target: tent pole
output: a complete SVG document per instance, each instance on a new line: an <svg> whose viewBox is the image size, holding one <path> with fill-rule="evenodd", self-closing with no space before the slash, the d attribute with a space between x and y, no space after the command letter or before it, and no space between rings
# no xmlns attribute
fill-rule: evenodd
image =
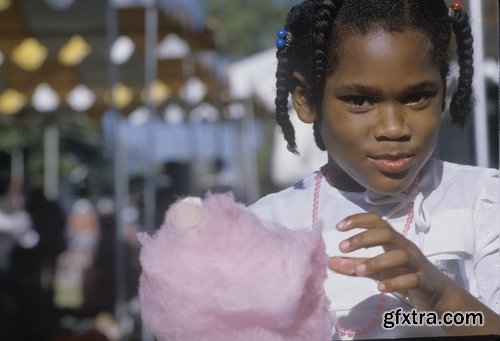
<svg viewBox="0 0 500 341"><path fill-rule="evenodd" d="M110 97L110 112L112 119L112 139L111 158L113 166L113 170L115 214L115 235L114 244L115 278L115 302L114 313L116 321L120 323L125 315L126 288L125 287L125 253L122 236L123 226L121 215L126 197L127 191L124 185L124 181L126 181L126 174L124 174L126 167L123 163L123 157L124 153L120 130L121 122L120 116L118 111L114 104L113 91L114 85L118 83L119 77L119 70L117 65L112 62L111 55L111 46L118 36L119 32L118 24L117 11L113 4L113 0L108 0L106 19L106 26L108 58L108 85Z"/></svg>
<svg viewBox="0 0 500 341"><path fill-rule="evenodd" d="M475 95L474 114L474 131L475 147L476 165L484 167L489 167L489 161L488 131L487 120L486 97L484 69L484 57L483 36L482 1L469 1L470 7L471 27L474 38L473 47L474 45L474 66L473 89Z"/></svg>

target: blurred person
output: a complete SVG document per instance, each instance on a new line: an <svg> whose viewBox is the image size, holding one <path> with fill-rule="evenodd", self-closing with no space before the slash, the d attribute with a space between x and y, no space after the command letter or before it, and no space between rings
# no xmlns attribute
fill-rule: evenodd
<svg viewBox="0 0 500 341"><path fill-rule="evenodd" d="M33 229L32 222L29 215L23 207L22 192L22 184L17 181L12 181L10 171L10 158L8 154L2 153L0 157L0 340L7 340L28 339L35 340L39 334L36 326L39 309L39 275L33 272L32 261L36 261L28 250L37 246L39 239L38 233ZM19 261L26 255L27 262Z"/></svg>
<svg viewBox="0 0 500 341"><path fill-rule="evenodd" d="M98 302L95 293L96 274L94 264L94 260L97 250L100 237L100 225L97 212L92 202L88 197L88 187L84 180L79 185L77 189L77 198L73 204L68 215L65 232L67 246L65 251L61 253L57 259L57 266L54 284L54 302L57 307L61 309L66 309L75 313L85 315L94 312Z"/></svg>
<svg viewBox="0 0 500 341"><path fill-rule="evenodd" d="M105 312L112 313L115 307L116 297L116 288L117 284L116 277L116 255L115 251L116 245L116 223L114 201L110 198L105 196L97 200L96 206L99 219L99 223L101 227L101 233L95 259L95 266L97 273L97 281L96 285L99 289L98 296L99 303L98 308L100 312Z"/></svg>
<svg viewBox="0 0 500 341"><path fill-rule="evenodd" d="M237 178L234 174L227 170L227 165L225 161L222 157L218 157L211 161L211 166L210 173L201 178L201 187L203 188L203 192L208 191L212 193L222 193L232 191L234 192L234 185L237 184Z"/></svg>
<svg viewBox="0 0 500 341"><path fill-rule="evenodd" d="M30 250L23 250L19 249L15 251L13 259L16 268L23 269L28 269L32 274L31 278L32 293L38 303L39 311L37 318L37 327L41 335L48 335L55 330L57 323L57 314L53 302L53 286L56 261L59 254L65 250L64 230L66 219L65 212L57 201L46 198L43 186L39 180L27 193L25 203L25 208L31 219L34 227L40 238L37 246ZM34 310L32 306L27 308Z"/></svg>
<svg viewBox="0 0 500 341"><path fill-rule="evenodd" d="M155 227L158 228L163 222L165 213L169 206L179 198L188 195L191 190L191 164L184 161L169 161L164 164L162 178L163 182L158 187L156 193L156 206Z"/></svg>

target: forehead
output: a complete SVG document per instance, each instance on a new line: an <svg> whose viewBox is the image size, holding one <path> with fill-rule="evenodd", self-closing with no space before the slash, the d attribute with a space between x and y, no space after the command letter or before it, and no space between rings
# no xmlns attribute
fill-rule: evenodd
<svg viewBox="0 0 500 341"><path fill-rule="evenodd" d="M381 76L396 82L404 75L419 75L436 73L439 77L439 66L434 62L432 44L425 35L417 31L389 32L380 30L365 34L355 33L344 38L337 49L337 56L333 72L337 77L344 76L354 77L359 76Z"/></svg>

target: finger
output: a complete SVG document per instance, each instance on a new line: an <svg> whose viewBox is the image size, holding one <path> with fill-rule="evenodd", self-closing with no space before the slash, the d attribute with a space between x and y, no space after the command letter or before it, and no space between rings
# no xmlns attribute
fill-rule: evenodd
<svg viewBox="0 0 500 341"><path fill-rule="evenodd" d="M360 213L352 215L345 218L336 225L336 228L340 231L347 231L356 228L364 228L368 229L375 228L379 227L385 223L385 221L378 214L374 213Z"/></svg>
<svg viewBox="0 0 500 341"><path fill-rule="evenodd" d="M355 276L355 272L356 266L362 263L368 259L364 258L360 258L340 257L330 257L328 264L328 266L331 270L336 272L340 274Z"/></svg>
<svg viewBox="0 0 500 341"><path fill-rule="evenodd" d="M416 264L414 256L410 253L403 249L395 249L366 260L365 262L356 265L355 273L360 276L372 276L378 274L377 278L381 280L407 273L416 268Z"/></svg>
<svg viewBox="0 0 500 341"><path fill-rule="evenodd" d="M371 229L357 234L339 243L339 247L340 251L345 252L351 252L357 250L361 248L366 248L370 247L383 245L392 242L396 236L395 235L395 231L391 228L382 228L378 229Z"/></svg>
<svg viewBox="0 0 500 341"><path fill-rule="evenodd" d="M424 279L422 273L413 272L411 273L405 274L395 277L381 281L378 285L378 289L382 292L403 292L412 289L416 289L422 287Z"/></svg>

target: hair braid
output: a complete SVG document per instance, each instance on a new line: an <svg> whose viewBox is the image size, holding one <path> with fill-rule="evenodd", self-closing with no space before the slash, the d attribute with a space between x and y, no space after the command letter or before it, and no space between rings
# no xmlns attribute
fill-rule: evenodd
<svg viewBox="0 0 500 341"><path fill-rule="evenodd" d="M326 0L320 2L316 11L316 16L313 29L313 42L315 43L313 76L311 90L312 103L316 103L318 104L315 109L318 113L317 118L313 125L313 130L315 142L320 150L325 151L326 149L319 130L319 119L321 119L321 105L323 97L323 91L325 82L325 78L329 67L330 43L332 34L333 18L333 13L335 9L335 5L332 1Z"/></svg>
<svg viewBox="0 0 500 341"><path fill-rule="evenodd" d="M451 99L449 111L452 118L452 122L462 127L467 123L467 120L472 110L472 94L473 64L473 39L468 17L465 11L460 11L451 17L452 27L456 37L457 47L458 63L460 68L457 88Z"/></svg>
<svg viewBox="0 0 500 341"><path fill-rule="evenodd" d="M287 149L294 154L298 154L295 139L295 131L288 114L288 97L290 89L290 82L291 74L288 55L288 46L283 49L277 51L278 66L276 73L276 93L275 104L276 108L275 117L278 124L281 128L285 139L287 143Z"/></svg>
<svg viewBox="0 0 500 341"><path fill-rule="evenodd" d="M287 149L293 153L298 154L295 138L295 131L288 114L288 94L293 91L295 85L292 76L293 71L299 71L304 75L308 88L307 94L309 103L314 104L321 103L324 82L329 61L328 53L333 20L331 13L335 7L332 0L306 0L292 8L287 17L286 31L292 33L293 41L291 45L278 50L276 54L278 62L276 74L276 94L275 103L276 109L275 118L282 131L287 144ZM308 69L301 69L303 61ZM308 60L303 60L304 54Z"/></svg>
<svg viewBox="0 0 500 341"><path fill-rule="evenodd" d="M335 8L333 2L329 0L318 1L315 10L314 8L315 17L312 35L312 43L314 48L313 55L313 61L314 65L312 83L311 81L312 99L312 103L322 103L323 94L322 91L315 91L318 90L323 89L328 68L329 60L329 53L330 49L329 44L332 33L333 19L332 10ZM321 108L315 108L318 110Z"/></svg>
<svg viewBox="0 0 500 341"><path fill-rule="evenodd" d="M278 63L276 72L275 74L276 78L275 117L276 121L281 128L282 132L287 143L287 149L294 154L298 154L295 138L295 131L290 119L288 112L288 100L289 94L292 90L292 85L291 85L293 68L290 61L291 47L286 45L284 48L277 50L276 55ZM287 23L284 28L287 32L291 31L288 23L299 9L299 5L292 7L287 18Z"/></svg>

